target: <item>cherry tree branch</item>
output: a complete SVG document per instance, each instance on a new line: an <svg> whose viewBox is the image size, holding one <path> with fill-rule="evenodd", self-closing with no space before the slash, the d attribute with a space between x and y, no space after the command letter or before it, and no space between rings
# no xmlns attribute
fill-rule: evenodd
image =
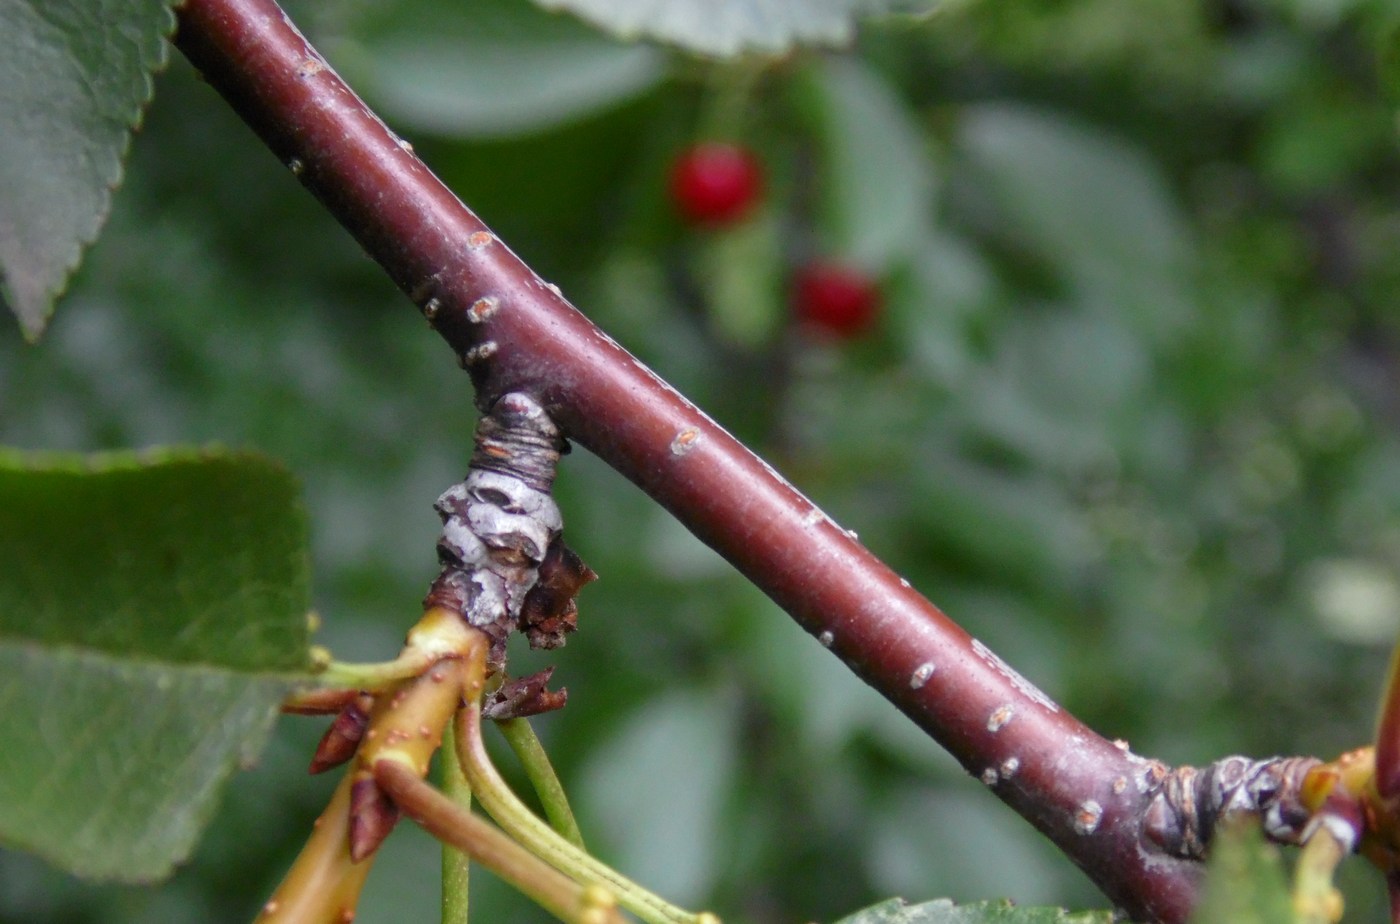
<svg viewBox="0 0 1400 924"><path fill-rule="evenodd" d="M763 590L832 652L949 750L967 769L1059 846L1116 902L1136 918L1180 923L1188 917L1197 881L1197 865L1168 855L1143 838L1143 817L1165 770L1085 727L922 597L795 488L590 322L494 236L357 97L271 0L188 0L179 12L178 46L289 170L325 205L422 311L470 372L480 408L511 390L533 394L565 433L633 481Z"/></svg>

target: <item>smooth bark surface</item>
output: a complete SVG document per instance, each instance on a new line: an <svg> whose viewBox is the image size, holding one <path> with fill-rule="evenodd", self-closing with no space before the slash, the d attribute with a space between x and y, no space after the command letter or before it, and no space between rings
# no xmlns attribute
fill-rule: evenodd
<svg viewBox="0 0 1400 924"><path fill-rule="evenodd" d="M481 408L511 390L534 395L566 434L632 480L769 595L820 642L915 721L1085 870L1112 900L1138 919L1184 922L1194 899L1198 868L1144 843L1141 817L1164 769L1097 735L1060 708L899 578L785 480L593 325L499 241L349 89L270 0L189 0L180 12L179 47L276 155L352 234L424 313L470 371Z"/></svg>

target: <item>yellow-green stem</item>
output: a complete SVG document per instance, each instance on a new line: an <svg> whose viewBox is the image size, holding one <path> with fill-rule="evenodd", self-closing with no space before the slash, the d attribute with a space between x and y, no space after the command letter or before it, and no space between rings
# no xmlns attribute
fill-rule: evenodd
<svg viewBox="0 0 1400 924"><path fill-rule="evenodd" d="M1293 902L1296 924L1335 924L1342 918L1343 900L1333 883L1335 870L1347 853L1345 846L1334 836L1326 824L1318 824L1301 851L1295 870Z"/></svg>
<svg viewBox="0 0 1400 924"><path fill-rule="evenodd" d="M315 682L322 688L380 691L392 684L421 674L434 659L425 653L416 651L406 651L392 661L371 663L351 663L332 660L326 663L325 667L314 675Z"/></svg>
<svg viewBox="0 0 1400 924"><path fill-rule="evenodd" d="M374 856L359 862L352 861L350 855L348 838L351 776L348 772L338 786L299 855L256 919L256 924L291 922L295 924L339 924L353 918L360 891Z"/></svg>
<svg viewBox="0 0 1400 924"><path fill-rule="evenodd" d="M444 840L442 846L442 924L468 924L470 855ZM458 759L454 742L455 732L450 722L444 733L440 770L441 787L445 795L465 811L470 811L471 790Z"/></svg>
<svg viewBox="0 0 1400 924"><path fill-rule="evenodd" d="M318 667L314 675L317 685L323 688L339 688L372 691L381 690L393 684L425 673L432 664L446 657L459 656L478 633L467 625L455 611L442 606L430 606L408 633L404 647L393 661L370 663L349 663L335 661L325 649L318 648L314 658Z"/></svg>

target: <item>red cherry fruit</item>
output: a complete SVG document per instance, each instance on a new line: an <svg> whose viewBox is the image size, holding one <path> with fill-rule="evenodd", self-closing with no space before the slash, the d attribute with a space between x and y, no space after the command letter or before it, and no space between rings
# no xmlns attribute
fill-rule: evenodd
<svg viewBox="0 0 1400 924"><path fill-rule="evenodd" d="M876 281L858 267L830 260L815 260L802 266L796 271L792 284L792 304L795 315L800 322L841 339L850 339L869 327L879 312L882 302L882 293Z"/></svg>
<svg viewBox="0 0 1400 924"><path fill-rule="evenodd" d="M733 143L712 141L696 144L683 151L672 164L669 181L669 191L675 207L684 218L693 224L714 227L733 224L749 212L758 200L763 186L763 173L760 164L749 150Z"/></svg>

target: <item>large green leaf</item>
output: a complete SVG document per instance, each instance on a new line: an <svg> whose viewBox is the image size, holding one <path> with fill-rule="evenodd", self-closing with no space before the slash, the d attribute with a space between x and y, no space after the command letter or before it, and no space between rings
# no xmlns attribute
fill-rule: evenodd
<svg viewBox="0 0 1400 924"><path fill-rule="evenodd" d="M305 521L295 481L285 470L259 456L212 451L92 457L0 455L0 657L0 839L84 876L139 881L162 876L188 854L230 772L255 758L276 715L277 704L306 665L308 582Z"/></svg>
<svg viewBox="0 0 1400 924"><path fill-rule="evenodd" d="M835 924L1108 924L1115 919L1110 911L1073 913L1057 908L1019 908L1006 901L982 902L959 905L945 899L910 906L903 899L891 899L841 919Z"/></svg>
<svg viewBox="0 0 1400 924"><path fill-rule="evenodd" d="M429 0L397 0L368 6L349 22L345 35L328 43L333 57L384 112L403 127L454 137L507 137L541 130L584 116L642 93L663 78L663 56L654 48L615 42L578 22L548 14L524 0L474 0L470 3L443 4Z"/></svg>
<svg viewBox="0 0 1400 924"><path fill-rule="evenodd" d="M827 225L831 245L845 257L873 271L884 272L918 248L933 217L934 176L926 142L909 109L897 95L894 88L872 68L853 58L828 61L812 71L811 90L822 121L823 147L826 155L824 187Z"/></svg>
<svg viewBox="0 0 1400 924"><path fill-rule="evenodd" d="M164 65L167 55L166 37L175 27L169 0L0 0L0 292L30 340L39 337L85 246L94 240L108 213L112 189L119 184L130 136L152 94L151 75Z"/></svg>
<svg viewBox="0 0 1400 924"><path fill-rule="evenodd" d="M798 44L838 44L850 41L858 16L903 12L926 12L937 6L937 0L534 0L546 9L567 10L623 38L646 37L672 43L691 51L718 56L734 55L746 51L780 53Z"/></svg>

